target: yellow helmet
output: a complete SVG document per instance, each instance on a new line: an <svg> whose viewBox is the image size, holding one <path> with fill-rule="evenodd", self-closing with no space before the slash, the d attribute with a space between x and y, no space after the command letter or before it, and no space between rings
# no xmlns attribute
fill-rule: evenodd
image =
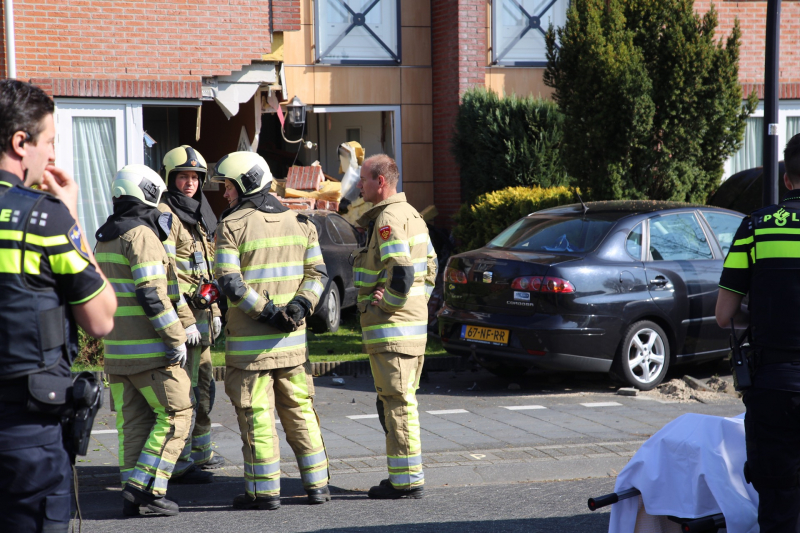
<svg viewBox="0 0 800 533"><path fill-rule="evenodd" d="M268 165L264 159L256 153L247 151L241 151L228 154L219 160L215 166L211 176L211 182L223 182L228 179L234 182L240 195L247 196L269 187L273 178Z"/></svg>
<svg viewBox="0 0 800 533"><path fill-rule="evenodd" d="M162 174L167 185L174 179L174 175L181 171L192 171L198 174L200 184L200 188L202 188L207 172L207 165L205 160L201 154L188 145L182 145L167 152L163 159Z"/></svg>
<svg viewBox="0 0 800 533"><path fill-rule="evenodd" d="M166 185L160 176L153 170L145 165L139 164L131 164L123 167L118 171L111 185L111 189L114 201L136 200L153 207L157 207L161 196L166 189Z"/></svg>

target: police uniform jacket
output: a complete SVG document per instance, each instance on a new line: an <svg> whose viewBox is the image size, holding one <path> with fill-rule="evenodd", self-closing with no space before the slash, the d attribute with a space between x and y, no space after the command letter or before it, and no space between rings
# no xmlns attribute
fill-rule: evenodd
<svg viewBox="0 0 800 533"><path fill-rule="evenodd" d="M719 286L724 289L744 295L749 295L749 306L752 343L755 347L796 352L795 359L800 360L800 334L794 309L800 304L800 191L789 191L782 204L767 207L756 211L742 221L733 239L732 245L725 260Z"/></svg>
<svg viewBox="0 0 800 533"><path fill-rule="evenodd" d="M199 223L192 225L179 219L163 201L158 207L161 212L173 214L169 237L163 244L178 279L169 281L170 296L179 312L184 327L188 327L192 322L186 323L185 316L186 311L190 312L202 337L201 341L204 346L213 346L213 334L211 328L212 318L221 316L216 302L209 309L197 309L187 304L204 278L210 282L213 278L214 243L209 239L205 230ZM198 252L201 262L196 262Z"/></svg>
<svg viewBox="0 0 800 533"><path fill-rule="evenodd" d="M226 329L226 365L245 370L264 370L297 366L307 360L306 329L305 324L293 333L285 333L257 320L269 300L276 306L285 306L296 296L302 296L312 304L312 313L324 289L324 264L315 227L307 218L290 211L269 213L258 210L251 200L244 199L243 206L229 214L219 223L216 234L215 274L223 292L229 300Z"/></svg>
<svg viewBox="0 0 800 533"><path fill-rule="evenodd" d="M398 193L375 205L358 220L358 224L367 228L368 240L367 245L356 252L354 260L354 278L358 293L358 308L361 312L362 339L365 351L369 353L393 352L418 356L424 354L427 337L428 314L427 303L433 290L438 266L435 252L431 243L426 223L418 212L406 200L405 193ZM378 306L371 305L373 291L379 287L384 287L383 297Z"/></svg>
<svg viewBox="0 0 800 533"><path fill-rule="evenodd" d="M176 347L186 342L185 329L169 296L168 281L177 279L161 241L151 227L141 225L127 231L115 239L97 244L96 257L98 263L113 285L118 301L114 330L104 339L105 357L105 371L110 374L130 375L165 366L167 349Z"/></svg>

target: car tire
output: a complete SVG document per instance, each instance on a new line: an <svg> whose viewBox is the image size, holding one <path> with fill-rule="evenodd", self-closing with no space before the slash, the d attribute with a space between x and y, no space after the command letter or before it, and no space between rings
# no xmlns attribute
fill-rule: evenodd
<svg viewBox="0 0 800 533"><path fill-rule="evenodd" d="M625 383L643 391L651 390L661 383L666 375L670 360L670 348L668 338L663 329L655 323L650 321L639 321L629 326L626 331L621 342L612 367L612 375Z"/></svg>
<svg viewBox="0 0 800 533"><path fill-rule="evenodd" d="M332 282L329 290L327 294L319 303L319 311L313 316L309 318L309 329L315 333L322 333L329 332L334 333L339 330L341 315L341 307L339 293L336 283Z"/></svg>

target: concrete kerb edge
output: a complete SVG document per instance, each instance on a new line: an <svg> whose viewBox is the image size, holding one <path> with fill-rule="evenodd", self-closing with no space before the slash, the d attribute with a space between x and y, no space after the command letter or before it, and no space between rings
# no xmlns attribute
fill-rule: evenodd
<svg viewBox="0 0 800 533"><path fill-rule="evenodd" d="M316 377L329 377L335 374L338 376L371 375L369 361L329 361L325 362L311 362L311 374ZM434 371L460 371L467 368L466 359L459 356L427 357L424 364L424 370L429 372ZM226 367L222 366L215 366L213 372L215 381L223 381L225 377ZM99 381L105 383L105 372L101 371L92 372ZM73 372L73 376L78 374Z"/></svg>

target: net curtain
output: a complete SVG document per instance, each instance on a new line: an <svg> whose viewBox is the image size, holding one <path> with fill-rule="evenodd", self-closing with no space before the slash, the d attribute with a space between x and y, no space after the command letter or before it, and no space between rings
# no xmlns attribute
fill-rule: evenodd
<svg viewBox="0 0 800 533"><path fill-rule="evenodd" d="M112 212L111 185L117 169L117 146L115 117L74 117L73 122L73 161L75 178L80 190L78 209L79 220L88 242L93 248L96 243L94 234Z"/></svg>

